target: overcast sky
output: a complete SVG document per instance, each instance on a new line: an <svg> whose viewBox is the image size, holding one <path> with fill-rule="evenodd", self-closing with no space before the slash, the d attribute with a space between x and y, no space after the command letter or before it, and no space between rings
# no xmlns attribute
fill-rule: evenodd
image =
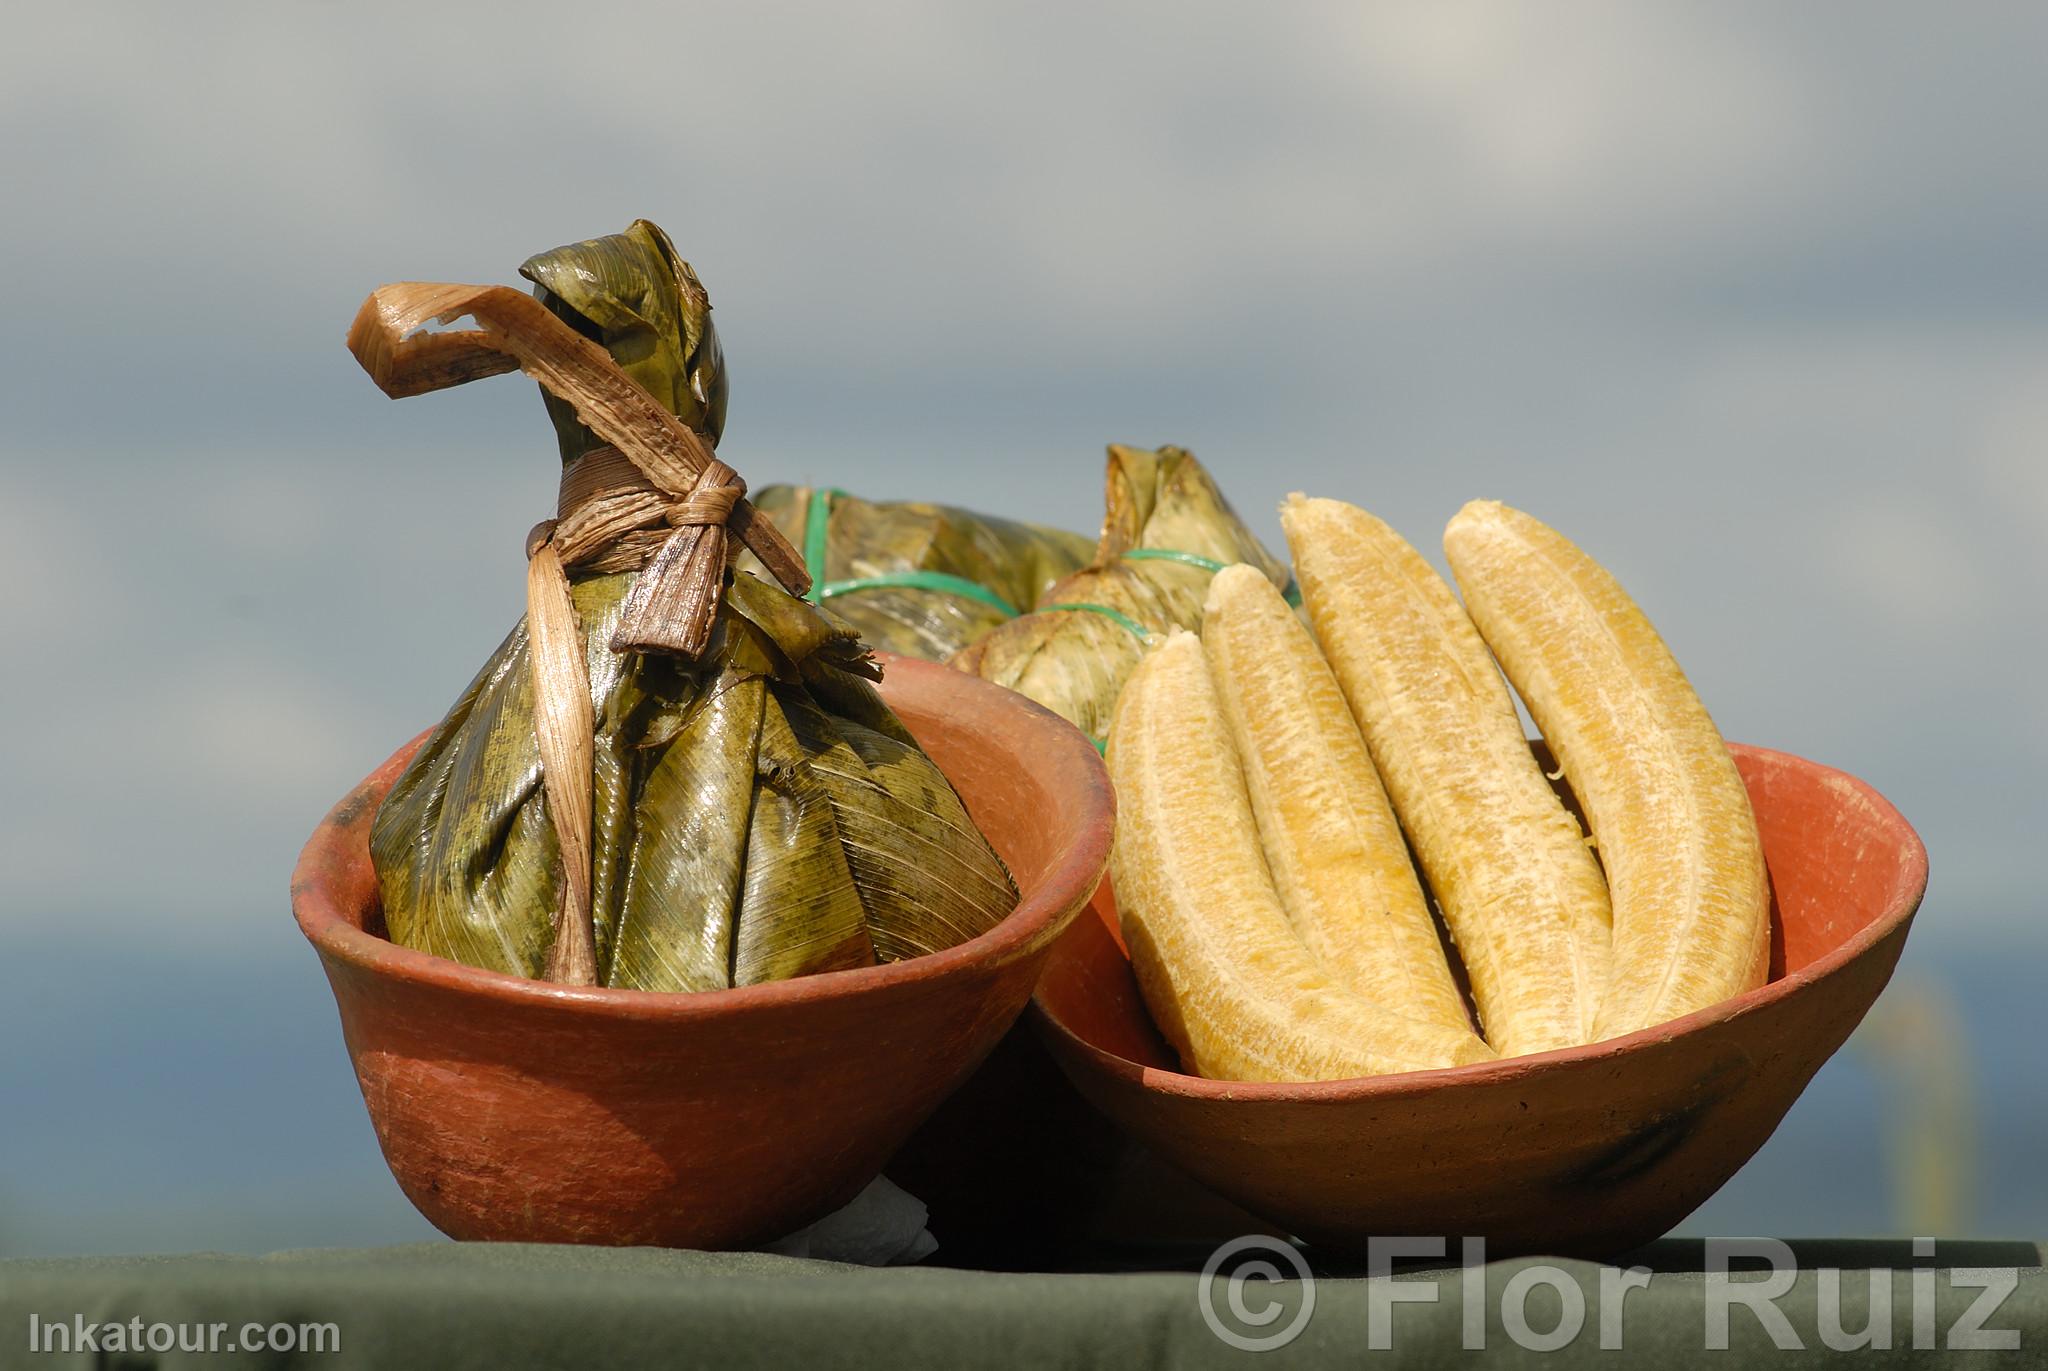
<svg viewBox="0 0 2048 1371"><path fill-rule="evenodd" d="M377 394L340 346L361 296L391 278L510 281L526 254L649 216L666 226L712 290L735 377L726 455L754 482L815 478L879 496L932 496L1093 529L1105 441L1190 445L1264 532L1290 488L1348 498L1383 513L1434 556L1442 522L1469 496L1503 497L1557 524L1616 570L1667 634L1727 733L1843 764L1889 791L1932 842L1941 938L2040 913L2034 867L2048 739L2039 589L2048 577L2048 170L2038 152L2048 11L2025 5L1464 5L1375 6L683 8L633 16L584 6L497 6L486 19L424 6L40 7L16 17L0 63L6 309L0 317L0 631L7 641L0 917L278 919L296 843L347 784L448 704L519 610L522 533L552 505L552 443L531 386L513 378L396 405Z"/></svg>

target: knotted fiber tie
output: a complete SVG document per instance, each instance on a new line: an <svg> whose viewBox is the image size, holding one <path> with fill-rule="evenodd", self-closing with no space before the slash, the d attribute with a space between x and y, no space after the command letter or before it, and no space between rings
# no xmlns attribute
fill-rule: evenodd
<svg viewBox="0 0 2048 1371"><path fill-rule="evenodd" d="M727 539L727 523L745 493L745 483L731 467L713 457L688 493L677 499L660 489L619 449L601 446L563 470L557 517L537 525L528 536L529 560L551 545L563 567L580 567L599 572L642 571L627 596L610 645L614 651L664 651L695 658L707 644L724 573L737 548Z"/></svg>
<svg viewBox="0 0 2048 1371"><path fill-rule="evenodd" d="M706 439L685 425L620 368L605 349L578 334L536 299L510 288L404 282L382 287L367 298L348 333L349 349L381 389L397 399L521 369L575 409L578 418L605 442L564 471L556 518L537 525L526 539L529 654L546 809L556 829L563 867L558 911L545 973L547 980L586 985L596 981L595 936L590 902L594 712L567 567L640 572L623 605L610 649L700 656L711 639L735 535L792 594L804 595L811 583L801 559L773 525L744 499L744 480L714 456ZM481 326L473 330L421 332L466 316Z"/></svg>

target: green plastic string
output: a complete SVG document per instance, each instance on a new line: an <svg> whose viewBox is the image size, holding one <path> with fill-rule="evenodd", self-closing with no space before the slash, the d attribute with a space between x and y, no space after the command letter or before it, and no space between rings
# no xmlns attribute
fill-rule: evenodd
<svg viewBox="0 0 2048 1371"><path fill-rule="evenodd" d="M1017 618L1021 611L988 587L964 577L934 571L914 570L833 581L825 580L830 511L834 500L847 494L838 488L819 487L813 489L806 513L804 559L813 584L806 597L817 605L830 598L871 588L912 588L959 595L987 605L1008 618ZM1192 566L1214 573L1224 570L1225 562L1178 549L1138 548L1122 553L1124 560L1164 560ZM1109 616L1147 642L1151 636L1147 629L1110 607L1084 603L1044 606L1048 609L1077 609ZM1283 592L1288 605L1298 608L1302 602L1298 585L1291 577Z"/></svg>
<svg viewBox="0 0 2048 1371"><path fill-rule="evenodd" d="M1124 560L1168 560L1196 567L1215 573L1222 571L1226 564L1211 558L1176 549L1140 548L1123 553ZM1302 603L1302 596L1297 582L1291 576L1283 591L1283 597L1290 607L1299 608Z"/></svg>
<svg viewBox="0 0 2048 1371"><path fill-rule="evenodd" d="M997 610L1007 618L1016 618L1020 612L1001 596L980 583L952 574L923 570L906 571L828 582L816 587L816 598L820 600L872 588L896 587L922 589L944 592L977 600Z"/></svg>
<svg viewBox="0 0 2048 1371"><path fill-rule="evenodd" d="M1221 572L1227 564L1214 559L1181 550L1154 548L1139 548L1130 550L1122 554L1124 560L1167 560L1198 567L1213 573Z"/></svg>
<svg viewBox="0 0 2048 1371"><path fill-rule="evenodd" d="M1108 618L1133 634L1143 643L1149 643L1153 636L1152 632L1139 622L1110 606L1089 602L1063 602L1043 606L1036 612L1073 611L1092 613Z"/></svg>
<svg viewBox="0 0 2048 1371"><path fill-rule="evenodd" d="M1170 561L1196 567L1214 574L1225 569L1226 564L1215 559L1178 549L1154 548L1138 548L1122 553L1122 559L1136 561L1153 560ZM1069 610L1093 613L1109 618L1137 636L1141 642L1150 644L1154 635L1141 624L1112 607L1088 602L1068 602L1042 606L1037 612ZM1299 608L1302 600L1298 585L1291 576L1283 592L1283 597L1291 607ZM1106 754L1107 739L1090 735L1090 740L1098 752Z"/></svg>
<svg viewBox="0 0 2048 1371"><path fill-rule="evenodd" d="M816 605L827 599L868 589L889 587L923 589L971 598L995 609L1007 618L1016 618L1020 612L998 593L975 581L946 573L916 569L865 577L825 581L828 530L832 501L847 494L841 489L819 487L812 491L806 515L804 559L813 584L806 598Z"/></svg>
<svg viewBox="0 0 2048 1371"><path fill-rule="evenodd" d="M846 493L832 488L818 487L812 491L806 514L804 560L813 585L805 597L815 604L821 604L824 594L828 526L832 499Z"/></svg>

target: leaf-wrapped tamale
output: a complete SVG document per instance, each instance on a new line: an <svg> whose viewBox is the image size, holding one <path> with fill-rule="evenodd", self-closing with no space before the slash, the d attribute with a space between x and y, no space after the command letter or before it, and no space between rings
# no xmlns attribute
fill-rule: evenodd
<svg viewBox="0 0 2048 1371"><path fill-rule="evenodd" d="M582 566L569 556L568 595L589 687L589 902L596 984L650 990L715 989L923 955L986 932L1014 908L1017 890L947 781L895 718L871 683L880 673L855 631L765 578L727 572L707 647L697 655L619 648L635 585L655 570L616 569L677 530L662 526L627 532ZM534 661L540 640L532 613L511 633L411 761L377 812L370 842L393 941L465 963L524 976L553 975L565 876L552 759L544 767ZM543 254L522 267L543 302L684 423L715 436L724 414L725 374L703 289L657 228L642 221L627 232ZM578 473L621 456L579 420L577 406L544 390L565 466L563 531L572 528Z"/></svg>
<svg viewBox="0 0 2048 1371"><path fill-rule="evenodd" d="M805 554L814 582L812 597L852 624L869 645L941 663L992 629L1030 608L1053 583L1087 563L1095 547L1084 535L924 502L874 502L831 489L777 485L754 492L753 500Z"/></svg>
<svg viewBox="0 0 2048 1371"><path fill-rule="evenodd" d="M952 659L954 665L1021 692L1069 720L1098 740L1106 735L1118 693L1144 653L1149 638L1173 628L1198 629L1210 580L1221 567L1240 562L1254 565L1284 589L1290 584L1286 564L1270 555L1244 525L1194 455L1173 446L1149 451L1112 444L1108 450L1105 522L1091 563L1049 587L1037 600L1035 612L1001 625Z"/></svg>

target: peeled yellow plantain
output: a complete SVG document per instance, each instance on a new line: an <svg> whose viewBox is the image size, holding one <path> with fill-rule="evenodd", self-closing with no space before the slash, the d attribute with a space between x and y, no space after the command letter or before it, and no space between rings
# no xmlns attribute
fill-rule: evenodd
<svg viewBox="0 0 2048 1371"><path fill-rule="evenodd" d="M1266 868L1239 764L1198 639L1177 631L1142 661L1121 691L1106 752L1120 807L1110 872L1139 988L1156 1022L1190 1070L1218 1079L1280 1081L1339 1079L1488 1060L1493 1052L1470 1031L1425 1024L1387 1012L1339 984L1311 955L1289 923Z"/></svg>
<svg viewBox="0 0 2048 1371"><path fill-rule="evenodd" d="M1486 1040L1504 1057L1590 1042L1609 969L1610 913L1606 885L1576 820L1566 811L1533 759L1502 675L1448 586L1404 539L1368 512L1337 501L1294 496L1281 509L1307 611L1399 817L1439 902L1467 971Z"/></svg>
<svg viewBox="0 0 2048 1371"><path fill-rule="evenodd" d="M1612 893L1614 971L1596 1024L1599 1037L1618 1036L1710 1005L1763 982L1769 955L1768 884L1761 846L1747 791L1719 733L1660 636L1614 577L1559 533L1528 515L1492 501L1473 501L1450 522L1444 545L1472 618L1520 693L1586 813Z"/></svg>
<svg viewBox="0 0 2048 1371"><path fill-rule="evenodd" d="M1267 576L1249 565L1228 567L1214 578L1207 597L1200 636L1222 711L1241 763L1265 858L1282 904L1310 952L1346 985L1388 1011L1469 1033L1471 1025L1386 792L1336 680L1308 631Z"/></svg>

